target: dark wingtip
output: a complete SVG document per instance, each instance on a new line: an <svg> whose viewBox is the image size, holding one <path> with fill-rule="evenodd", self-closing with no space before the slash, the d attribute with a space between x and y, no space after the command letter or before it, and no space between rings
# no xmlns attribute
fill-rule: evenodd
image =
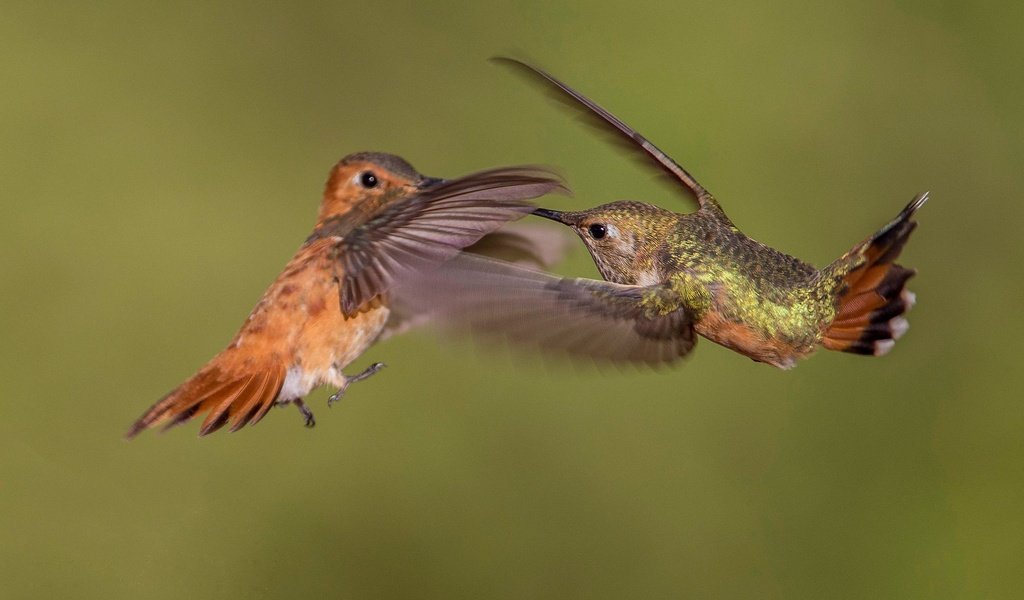
<svg viewBox="0 0 1024 600"><path fill-rule="evenodd" d="M494 64L518 68L524 68L528 70L535 70L530 64L519 59L503 55L494 55L489 58L488 61Z"/></svg>

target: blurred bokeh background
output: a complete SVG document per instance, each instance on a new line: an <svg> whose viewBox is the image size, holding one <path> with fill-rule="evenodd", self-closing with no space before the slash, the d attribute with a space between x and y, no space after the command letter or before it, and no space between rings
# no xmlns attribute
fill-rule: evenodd
<svg viewBox="0 0 1024 600"><path fill-rule="evenodd" d="M438 3L69 3L13 0L0 8L0 287L0 381L0 596L14 597L147 598L401 597L1012 598L1024 587L1024 409L1020 361L1024 158L1024 12L1018 4L872 1L854 4L599 2L442 5ZM637 127L697 176L748 235L822 265L889 220L917 191L933 192L901 262L919 269L911 331L881 360L822 352L790 373L772 370L705 341L683 366L656 372L580 365L448 342L421 331L375 346L354 368L382 359L390 366L328 412L323 389L311 398L319 426L307 432L294 409L273 411L258 427L197 440L195 425L125 443L120 437L136 416L225 345L312 225L326 173L342 154L369 149L399 153L428 175L453 176L492 166L527 162L559 165L577 195L548 201L558 208L583 208L620 198L643 199L682 211L692 208L521 77L485 60L500 52L528 58L563 78ZM559 273L596 274L580 245Z"/></svg>

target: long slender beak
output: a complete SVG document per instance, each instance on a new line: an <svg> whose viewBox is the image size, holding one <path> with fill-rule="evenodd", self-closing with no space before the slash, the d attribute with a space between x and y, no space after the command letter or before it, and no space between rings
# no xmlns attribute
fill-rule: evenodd
<svg viewBox="0 0 1024 600"><path fill-rule="evenodd" d="M560 223L567 224L563 217L563 213L560 211L551 210L542 208L536 208L532 213L532 214L552 220L556 221Z"/></svg>
<svg viewBox="0 0 1024 600"><path fill-rule="evenodd" d="M446 181L445 179L428 177L423 177L416 188L422 190L434 187Z"/></svg>

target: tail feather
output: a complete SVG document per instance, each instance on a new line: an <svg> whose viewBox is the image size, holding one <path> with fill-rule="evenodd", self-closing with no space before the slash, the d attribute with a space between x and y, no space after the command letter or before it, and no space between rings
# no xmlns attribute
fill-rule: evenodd
<svg viewBox="0 0 1024 600"><path fill-rule="evenodd" d="M238 374L224 371L212 363L157 402L141 417L133 425L125 435L127 439L133 438L145 429L164 424L163 431L182 424L201 414L209 413L201 426L199 435L203 436L218 430L231 421L231 431L235 431L247 424L255 424L273 404L284 381L284 368L266 368L256 372Z"/></svg>
<svg viewBox="0 0 1024 600"><path fill-rule="evenodd" d="M236 411L229 431L233 432L250 423L254 424L258 419L253 420L258 414L261 418L272 405L283 384L284 373L281 369L273 372L266 373L261 390L255 394Z"/></svg>
<svg viewBox="0 0 1024 600"><path fill-rule="evenodd" d="M915 295L904 287L916 271L894 263L917 223L911 217L928 200L928 193L918 196L891 222L836 261L825 270L835 295L836 314L833 320L825 329L822 343L827 349L869 355L881 355L888 352L909 326L903 314L914 305Z"/></svg>
<svg viewBox="0 0 1024 600"><path fill-rule="evenodd" d="M211 407L206 417L200 427L200 435L206 435L219 429L225 425L230 415L229 410L240 398L245 398L240 404L247 403L252 396L259 396L251 389L256 382L256 375L248 375L237 381L235 385L224 389L222 393L212 396L203 401L200 407L200 411L207 407Z"/></svg>
<svg viewBox="0 0 1024 600"><path fill-rule="evenodd" d="M171 420L166 423L160 431L163 432L189 421L199 413L200 404L197 403L171 417ZM134 430L126 437L131 438L139 432Z"/></svg>
<svg viewBox="0 0 1024 600"><path fill-rule="evenodd" d="M875 341L887 339L897 339L903 335L909 327L907 320L902 315L880 323L870 323L865 326L839 327L834 326L829 329L829 337L835 340L846 340L851 342L862 341Z"/></svg>
<svg viewBox="0 0 1024 600"><path fill-rule="evenodd" d="M161 398L136 421L125 435L125 439L131 439L144 430L166 421L162 430L164 431L189 420L199 412L200 404L203 399L232 383L221 378L216 370L207 366L188 380Z"/></svg>
<svg viewBox="0 0 1024 600"><path fill-rule="evenodd" d="M260 421L274 404L274 401L282 386L285 379L285 374L283 370L276 374L275 385L268 389L273 390L270 394L269 400L256 404L250 411L251 415L247 415L249 425L254 425ZM232 431L236 430L236 426L240 429L241 425L237 425L232 427Z"/></svg>

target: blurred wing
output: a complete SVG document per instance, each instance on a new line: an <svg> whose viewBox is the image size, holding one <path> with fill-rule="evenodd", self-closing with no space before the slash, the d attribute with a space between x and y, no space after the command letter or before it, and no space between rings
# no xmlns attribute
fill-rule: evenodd
<svg viewBox="0 0 1024 600"><path fill-rule="evenodd" d="M691 317L674 292L663 286L629 286L591 279L561 278L512 264L462 253L426 277L418 278L395 289L395 302L412 313L425 314L445 329L506 337L515 342L576 355L609 360L655 364L672 362L689 352L696 342Z"/></svg>
<svg viewBox="0 0 1024 600"><path fill-rule="evenodd" d="M488 234L472 245L464 249L465 252L527 266L542 268L548 268L564 258L573 242L573 236L567 232L566 227L538 224L512 223L495 232ZM430 315L425 313L415 313L404 310L400 304L392 303L387 323L377 340L382 341L394 335L400 334L429 322Z"/></svg>
<svg viewBox="0 0 1024 600"><path fill-rule="evenodd" d="M336 272L339 282L341 308L345 315L354 314L368 301L391 288L395 283L415 273L430 270L508 222L530 213L536 207L529 200L557 190L565 190L562 180L552 173L538 168L518 167L489 170L432 186L415 195L395 201L342 235L334 250Z"/></svg>
<svg viewBox="0 0 1024 600"><path fill-rule="evenodd" d="M554 224L538 223L514 223L483 237L479 241L464 250L469 253L523 265L541 268L548 268L564 259L576 238L566 227Z"/></svg>
<svg viewBox="0 0 1024 600"><path fill-rule="evenodd" d="M602 129L609 130L617 136L624 136L628 143L626 147L635 150L639 148L656 162L658 166L666 172L675 180L684 184L703 207L712 197L687 171L664 152L631 127L597 104L545 71L515 59L504 57L495 57L493 60L505 63L542 78L578 103L590 112L585 114L595 115L600 119L594 124Z"/></svg>

